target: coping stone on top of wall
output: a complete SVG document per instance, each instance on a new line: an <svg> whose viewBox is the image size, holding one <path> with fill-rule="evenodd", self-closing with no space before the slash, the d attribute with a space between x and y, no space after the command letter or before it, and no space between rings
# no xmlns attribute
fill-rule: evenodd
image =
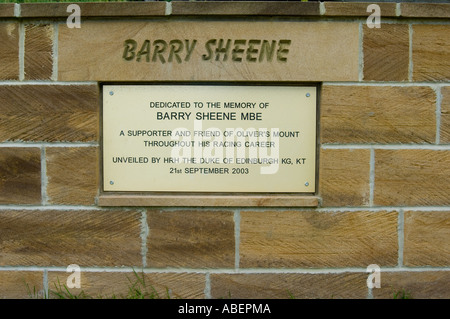
<svg viewBox="0 0 450 319"><path fill-rule="evenodd" d="M15 4L11 3L4 3L0 4L0 18L7 17L14 17L14 14Z"/></svg>
<svg viewBox="0 0 450 319"><path fill-rule="evenodd" d="M304 2L246 1L229 2L227 1L195 2L175 1L171 2L157 1L153 2L116 2L78 3L83 17L139 17L164 16L170 15L175 16L298 16L362 17L368 16L367 2ZM380 6L382 17L423 18L450 18L450 3L411 3L373 2ZM27 18L64 18L68 16L67 7L71 2L64 3L24 3L20 4L6 3L0 4L0 18L10 18L14 17Z"/></svg>

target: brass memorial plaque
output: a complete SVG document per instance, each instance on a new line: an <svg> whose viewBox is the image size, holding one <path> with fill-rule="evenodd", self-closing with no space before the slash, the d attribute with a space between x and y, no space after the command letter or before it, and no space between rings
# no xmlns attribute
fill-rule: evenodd
<svg viewBox="0 0 450 319"><path fill-rule="evenodd" d="M103 191L150 192L224 192L311 193L315 192L316 166L316 87L271 86L175 85L104 85L103 91Z"/></svg>

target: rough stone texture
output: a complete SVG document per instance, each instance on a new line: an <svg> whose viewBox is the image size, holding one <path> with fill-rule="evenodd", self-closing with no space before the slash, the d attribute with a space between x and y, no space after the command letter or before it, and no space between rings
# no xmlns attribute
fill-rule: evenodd
<svg viewBox="0 0 450 319"><path fill-rule="evenodd" d="M43 279L43 271L0 271L0 299L39 299L43 298L44 294Z"/></svg>
<svg viewBox="0 0 450 319"><path fill-rule="evenodd" d="M245 1L239 3L220 1L201 2L173 1L171 7L170 15L295 15L300 16L319 15L319 5L315 2L301 3L293 2L289 3L276 1L255 3ZM167 14L165 2L134 3L127 5L120 3L80 3L79 5L84 16L89 17L128 16L163 16ZM401 3L401 17L447 18L450 16L450 5L442 3ZM67 17L67 5L60 3L44 3L40 4L30 3L21 3L21 17ZM372 13L367 11L368 3L345 3L325 2L325 16L367 16ZM372 2L380 6L382 17L393 17L397 16L395 3ZM14 17L14 4L0 4L0 17Z"/></svg>
<svg viewBox="0 0 450 319"><path fill-rule="evenodd" d="M363 206L369 204L369 198L370 188L369 184L370 174L370 150L348 150L322 149L320 152L319 164L320 162L319 175L319 194L322 199L322 206Z"/></svg>
<svg viewBox="0 0 450 319"><path fill-rule="evenodd" d="M412 53L413 73L413 81L450 81L450 25L413 25Z"/></svg>
<svg viewBox="0 0 450 319"><path fill-rule="evenodd" d="M76 3L80 8L82 17L121 17L138 16L165 16L165 2L146 2L144 3L114 2L112 3ZM61 17L67 19L70 13L67 12L67 8L68 4L64 3L21 3L21 17L33 18L50 17Z"/></svg>
<svg viewBox="0 0 450 319"><path fill-rule="evenodd" d="M99 186L99 151L97 147L87 147L71 148L46 148L47 172L47 180L48 178L47 188L48 202L52 204L81 205L94 205Z"/></svg>
<svg viewBox="0 0 450 319"><path fill-rule="evenodd" d="M397 212L338 212L334 213L287 211L270 211L258 212L247 211L241 212L240 231L240 268L283 267L289 268L306 267L366 267L370 264L375 263L381 266L394 266L397 262Z"/></svg>
<svg viewBox="0 0 450 319"><path fill-rule="evenodd" d="M187 210L183 211L148 211L147 216L149 235L147 241L147 267L177 267L206 268L234 267L235 250L234 229L233 213L225 211L204 211Z"/></svg>
<svg viewBox="0 0 450 319"><path fill-rule="evenodd" d="M66 267L71 264L77 264L81 266L129 266L138 267L142 266L140 230L140 222L141 214L131 211L80 211L32 210L28 211L20 210L2 210L0 214L0 252L0 266L59 266Z"/></svg>
<svg viewBox="0 0 450 319"><path fill-rule="evenodd" d="M25 26L25 51L24 64L25 80L51 80L53 69L53 25L41 25L29 24Z"/></svg>
<svg viewBox="0 0 450 319"><path fill-rule="evenodd" d="M140 194L136 195L124 194L111 194L103 193L99 196L98 205L103 206L166 206L175 207L180 206L215 207L219 206L234 207L253 207L257 206L266 207L317 207L320 199L316 196L294 195L236 195L233 193L226 195L204 195L182 194L168 194L157 195L159 194L144 195Z"/></svg>
<svg viewBox="0 0 450 319"><path fill-rule="evenodd" d="M345 298L358 299L367 297L367 288L366 284L367 274L361 273L321 274L297 274L293 273L285 274L266 273L264 274L212 274L210 277L212 298L254 299L286 299L290 298L301 299L336 299Z"/></svg>
<svg viewBox="0 0 450 319"><path fill-rule="evenodd" d="M369 81L408 81L409 59L409 27L405 24L383 24L381 28L370 28L365 24L363 28L363 34L364 80Z"/></svg>
<svg viewBox="0 0 450 319"><path fill-rule="evenodd" d="M15 23L0 23L0 44L1 42L0 51L0 80L19 80L19 24Z"/></svg>
<svg viewBox="0 0 450 319"><path fill-rule="evenodd" d="M239 15L278 16L294 16L296 15L301 16L320 15L319 2L278 2L261 2L252 1L228 2L223 1L219 2L194 2L174 1L172 4L172 8L171 15L192 15L196 16L201 15Z"/></svg>
<svg viewBox="0 0 450 319"><path fill-rule="evenodd" d="M444 271L400 272L384 272L381 269L381 288L373 288L372 291L373 297L379 299L394 299L395 295L397 299L401 299L403 293L413 299L450 299L450 271Z"/></svg>
<svg viewBox="0 0 450 319"><path fill-rule="evenodd" d="M450 151L446 150L404 150L375 150L375 175L374 204L382 206L438 206L450 204L450 165Z"/></svg>
<svg viewBox="0 0 450 319"><path fill-rule="evenodd" d="M443 87L441 90L442 99L441 103L440 128L440 143L443 144L450 144L450 86L446 86L448 87Z"/></svg>
<svg viewBox="0 0 450 319"><path fill-rule="evenodd" d="M143 293L148 293L147 298L151 297L164 299L168 298L173 299L198 299L205 298L204 294L205 284L205 275L201 274L187 273L147 273L143 274L136 270L136 273L114 272L86 272L81 269L80 276L81 288L69 288L70 293L74 295L79 295L83 293L88 296L94 298L110 299L115 298L120 299L130 297L130 289L133 285ZM60 286L66 285L67 279L71 273L57 272L50 271L48 275L49 298L56 298L55 292L60 291Z"/></svg>
<svg viewBox="0 0 450 319"><path fill-rule="evenodd" d="M13 17L14 15L14 3L1 3L0 6L0 17Z"/></svg>
<svg viewBox="0 0 450 319"><path fill-rule="evenodd" d="M442 3L401 3L401 17L413 17L434 18L450 18L450 4Z"/></svg>
<svg viewBox="0 0 450 319"><path fill-rule="evenodd" d="M39 148L0 147L0 204L41 204L41 152Z"/></svg>
<svg viewBox="0 0 450 319"><path fill-rule="evenodd" d="M99 115L98 88L94 85L12 85L8 86L0 86L0 141L19 141L36 142L40 141L53 142L61 141L84 142L97 141L99 134Z"/></svg>
<svg viewBox="0 0 450 319"><path fill-rule="evenodd" d="M428 266L445 267L450 264L450 211L432 211L428 212L408 211L404 215L405 222L404 231L404 266Z"/></svg>
<svg viewBox="0 0 450 319"><path fill-rule="evenodd" d="M403 143L435 143L436 123L435 107L436 95L433 89L428 87L366 86L324 86L322 91L321 112L321 143L344 143L357 144L372 143L383 144L388 143L392 144Z"/></svg>
<svg viewBox="0 0 450 319"><path fill-rule="evenodd" d="M373 298L393 298L393 294L403 289L414 298L449 298L449 163L450 128L450 85L436 82L450 79L449 30L448 19L448 4L400 4L402 17L422 17L431 19L391 19L384 24L384 17L395 15L394 4L382 4L382 29L370 29L365 26L366 4L325 3L325 17L317 17L318 3L285 2L259 3L171 3L173 17L165 17L166 2L160 2L124 4L80 4L83 16L101 18L83 21L82 30L66 28L67 4L21 4L22 14L34 19L13 18L15 5L0 5L0 17L8 17L0 23L0 112L0 209L0 298L28 298L24 282L42 294L44 275L40 268L58 266L61 272L48 271L50 290L58 274L63 283L68 276L63 269L73 262L100 272L82 272L82 289L91 294L127 294L128 287L127 271L145 266L151 272L163 267L160 273L147 273L145 277L163 298L168 288L171 298L240 298L365 298L367 294L365 266L374 263L382 266L381 289L372 289ZM238 208L201 208L194 205L202 199L192 197L190 204L178 196L176 205L186 205L184 209L165 206L159 211L147 209L148 233L146 228L142 204L136 209L87 207L69 211L64 205L94 205L98 188L100 98L97 85L79 85L57 82L62 85L11 82L19 78L19 23L23 23L25 80L49 80L51 76L51 29L58 22L60 42L59 81L162 81L236 83L242 81L299 83L304 82L356 82L362 70L366 83L322 86L319 143L326 143L319 151L318 192L323 201L321 209L269 208L240 209L242 198L229 201ZM207 39L271 39L273 33L275 39L292 39L287 63L246 62L231 62L231 52L227 61L202 61ZM197 39L197 45L189 62L169 62L166 49L165 62L123 61L124 39L138 39L138 51L145 40ZM393 207L393 211L363 211L370 203L370 148L375 150L374 206ZM407 81L408 23L412 29L412 80L421 83L391 84L383 81ZM41 205L41 155L45 155L44 185L51 206L29 207L25 205ZM363 27L364 70L358 68L361 23ZM114 27L111 18L103 26L104 16L127 16L126 21ZM404 205L404 229L398 229L398 213ZM441 94L440 116L435 114L439 90ZM336 274L336 268L349 267L350 272ZM345 144L358 144L362 149L349 150ZM440 132L440 146L432 145L436 140L436 129ZM158 19L144 21L143 17L158 15ZM309 273L298 274L302 268L312 268ZM266 16L272 8L278 17ZM50 25L33 25L39 19ZM78 142L87 143L93 147L79 147ZM272 197L272 205L283 199ZM235 261L236 247L241 256ZM234 214L240 217L235 225ZM399 257L399 242L403 244Z"/></svg>
<svg viewBox="0 0 450 319"><path fill-rule="evenodd" d="M379 6L381 13L381 17L396 17L396 7L395 3L383 3L379 2L361 3L351 3L329 2L325 2L325 16L368 16L374 12L372 11L367 12L369 4L375 4Z"/></svg>
<svg viewBox="0 0 450 319"><path fill-rule="evenodd" d="M170 20L170 27L168 21L150 22L135 21L103 22L88 21L83 23L83 28L71 29L63 25L59 28L58 79L65 81L129 81L150 80L165 81L349 81L358 81L358 52L359 34L358 23L300 22L272 21L241 21L231 24L225 21L188 21ZM264 40L270 45L276 40L271 62L266 53L260 60ZM280 40L291 40L288 51L277 54ZM150 53L139 55L140 62L137 57L145 40L149 40ZM178 55L170 54L171 48L177 52L179 43L170 45L170 41L180 39L183 46ZM235 46L234 41L239 39L247 42L238 46L234 60L232 51ZM193 40L197 40L196 44L188 58L185 40L189 40L189 48L193 47ZM225 52L230 38L228 54L214 52L221 45ZM136 48L133 52L131 43L125 44L126 40L136 40ZM250 53L247 60L248 46L251 39L258 41L250 45ZM216 45L207 42L216 39ZM207 50L211 48L211 56ZM144 48L143 52L149 51Z"/></svg>

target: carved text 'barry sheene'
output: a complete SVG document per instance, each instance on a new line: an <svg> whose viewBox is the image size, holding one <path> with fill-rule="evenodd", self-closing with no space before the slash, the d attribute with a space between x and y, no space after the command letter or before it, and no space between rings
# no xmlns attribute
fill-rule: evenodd
<svg viewBox="0 0 450 319"><path fill-rule="evenodd" d="M287 62L291 40L284 39L276 40L254 39L210 39L202 46L204 51L194 55L200 57L202 61L239 62L246 61L251 63L254 62L272 62L274 61L282 63ZM124 41L124 48L122 58L127 61L146 62L173 63L181 63L190 61L197 46L198 40L183 40L175 39L168 41L160 39L139 42L133 39L128 39Z"/></svg>

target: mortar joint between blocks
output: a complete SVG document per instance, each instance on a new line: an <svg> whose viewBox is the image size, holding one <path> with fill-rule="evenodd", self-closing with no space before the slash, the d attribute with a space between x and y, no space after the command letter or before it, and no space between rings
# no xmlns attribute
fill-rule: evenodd
<svg viewBox="0 0 450 319"><path fill-rule="evenodd" d="M404 214L404 209L399 209L398 214L398 265L397 267L401 268L405 265L403 265L404 261Z"/></svg>
<svg viewBox="0 0 450 319"><path fill-rule="evenodd" d="M24 66L25 60L25 26L24 22L20 22L19 27L19 77L19 81L24 81L25 77L25 64Z"/></svg>
<svg viewBox="0 0 450 319"><path fill-rule="evenodd" d="M234 229L235 233L235 270L237 271L239 270L240 262L240 248L239 250L240 244L240 221L241 219L240 210L235 210L234 213L233 218L235 225Z"/></svg>
<svg viewBox="0 0 450 319"><path fill-rule="evenodd" d="M166 1L165 4L165 15L171 15L172 13L172 2L170 1Z"/></svg>
<svg viewBox="0 0 450 319"><path fill-rule="evenodd" d="M359 30L358 49L358 82L362 82L364 78L364 63L363 40L364 37L363 32L363 22L359 22Z"/></svg>
<svg viewBox="0 0 450 319"><path fill-rule="evenodd" d="M441 118L441 108L442 98L441 87L439 86L434 88L436 96L436 133L435 144L438 145L440 144L440 138Z"/></svg>
<svg viewBox="0 0 450 319"><path fill-rule="evenodd" d="M324 3L323 2L319 2L319 5L320 15L325 15L326 13L326 8Z"/></svg>
<svg viewBox="0 0 450 319"><path fill-rule="evenodd" d="M58 48L59 48L58 44L59 30L58 23L54 23L53 26L53 36L52 57L52 63L53 61L52 68L52 73L51 80L54 81L58 81Z"/></svg>
<svg viewBox="0 0 450 319"><path fill-rule="evenodd" d="M375 151L374 147L370 147L370 155L369 174L369 206L372 207L374 206L374 200L375 180Z"/></svg>
<svg viewBox="0 0 450 319"><path fill-rule="evenodd" d="M47 190L48 184L47 167L47 163L46 156L47 158L46 151L46 147L42 145L41 150L41 202L43 206L45 206L49 204L49 199Z"/></svg>
<svg viewBox="0 0 450 319"><path fill-rule="evenodd" d="M141 220L140 218L141 226L141 230L140 234L141 240L141 251L142 263L142 267L145 268L147 267L147 262L146 264L147 258L147 254L148 250L147 245L147 241L149 234L149 229L147 221L147 210L144 209L140 211L141 213Z"/></svg>
<svg viewBox="0 0 450 319"><path fill-rule="evenodd" d="M48 299L49 298L49 294L48 279L48 269L44 269L43 274L43 283L44 297L45 295Z"/></svg>
<svg viewBox="0 0 450 319"><path fill-rule="evenodd" d="M211 291L210 273L206 271L205 277L205 287L204 291L205 299L212 299L211 292Z"/></svg>
<svg viewBox="0 0 450 319"><path fill-rule="evenodd" d="M401 3L396 3L396 9L395 7L396 16L399 17L401 16Z"/></svg>
<svg viewBox="0 0 450 319"><path fill-rule="evenodd" d="M365 299L374 299L373 294L373 289L369 287L366 289L368 289L367 298Z"/></svg>
<svg viewBox="0 0 450 319"><path fill-rule="evenodd" d="M413 82L413 47L412 49L413 43L413 29L412 24L408 24L409 43L409 55L408 74L408 80L409 82Z"/></svg>
<svg viewBox="0 0 450 319"><path fill-rule="evenodd" d="M19 18L21 15L21 5L19 3L15 3L14 6L14 17Z"/></svg>

